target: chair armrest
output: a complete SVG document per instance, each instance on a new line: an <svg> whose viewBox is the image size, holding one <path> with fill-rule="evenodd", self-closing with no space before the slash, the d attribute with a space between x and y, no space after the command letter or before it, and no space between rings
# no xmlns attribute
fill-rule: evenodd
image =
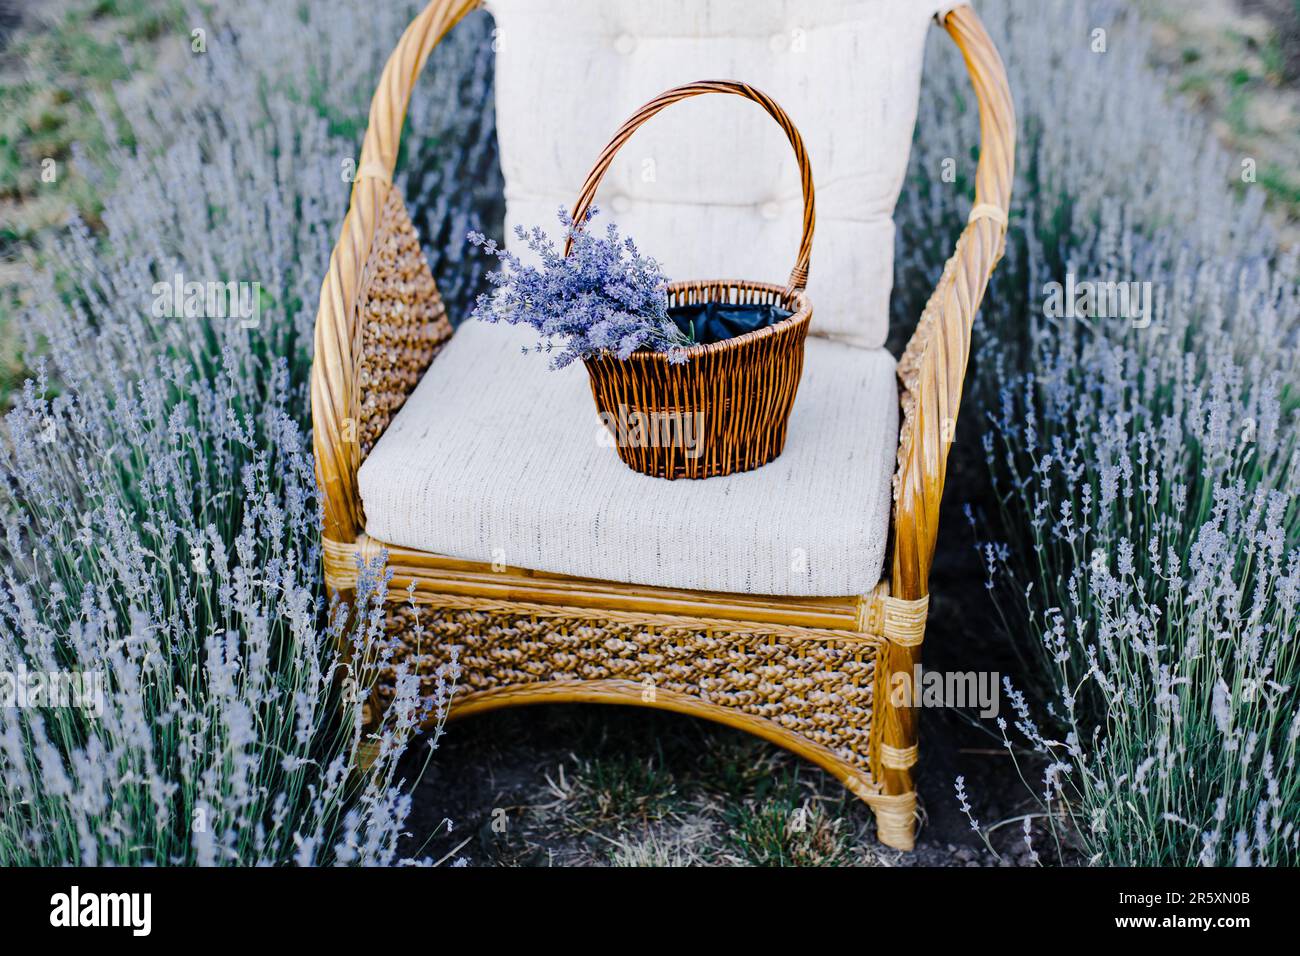
<svg viewBox="0 0 1300 956"><path fill-rule="evenodd" d="M458 21L480 4L478 0L433 0L408 26L387 61L374 96L349 207L322 286L316 322L311 390L315 468L324 507L324 537L335 542L352 543L365 525L356 478L360 464L452 330L399 193L392 186L401 133L414 84L434 47Z"/></svg>
<svg viewBox="0 0 1300 956"><path fill-rule="evenodd" d="M892 551L892 595L905 600L917 600L927 595L949 450L953 439L968 357L972 323L992 273L1003 252L1014 172L1015 112L1003 63L978 17L970 7L962 4L945 13L941 21L963 54L978 99L981 130L981 152L977 171L975 206L898 366L903 416L894 491L894 537Z"/></svg>

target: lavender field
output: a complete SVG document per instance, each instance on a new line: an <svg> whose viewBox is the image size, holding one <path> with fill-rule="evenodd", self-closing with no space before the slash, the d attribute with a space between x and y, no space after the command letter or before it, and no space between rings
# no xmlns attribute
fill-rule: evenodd
<svg viewBox="0 0 1300 956"><path fill-rule="evenodd" d="M36 102L39 81L7 82L0 173L0 327L7 407L0 440L0 673L67 673L100 707L0 707L0 863L11 865L530 863L908 864L870 841L870 814L774 748L680 719L618 718L631 743L611 752L598 715L566 711L527 726L502 715L415 733L426 717L444 715L458 675L448 667L432 701L405 674L379 736L376 767L360 772L361 701L391 652L382 636L387 569L366 568L355 612L330 602L321 579L320 512L311 459L308 383L317 295L347 199L375 79L416 2L233 0L199 10L161 1L135 5L56 3L13 27L3 58L77 22L122 60L120 73L85 81L83 97ZM1271 866L1300 864L1300 272L1284 188L1267 189L1243 144L1224 141L1159 67L1147 14L1108 0L980 0L977 8L1006 59L1019 119L1018 173L1007 250L982 307L953 456L926 654L941 664L1002 670L1002 717L935 717L922 739L941 756L923 779L919 861L940 865ZM491 19L473 13L434 54L411 108L400 181L453 321L468 315L490 265L464 242L469 231L501 237L503 209L493 121ZM899 206L891 346L898 354L971 208L978 121L962 61L937 29L930 41L911 165ZM191 320L158 307L157 285L177 278L257 284L246 321ZM1119 315L1066 308L1063 288L1131 292ZM66 144L36 134L57 127L70 99L78 109ZM550 747L528 765L502 734ZM505 805L516 822L504 836L490 822ZM707 747L710 759L687 758L679 737ZM49 53L65 76L75 55Z"/></svg>

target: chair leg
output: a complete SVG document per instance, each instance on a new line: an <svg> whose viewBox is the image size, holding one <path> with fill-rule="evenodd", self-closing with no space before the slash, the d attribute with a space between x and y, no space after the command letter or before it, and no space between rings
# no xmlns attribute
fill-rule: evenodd
<svg viewBox="0 0 1300 956"><path fill-rule="evenodd" d="M876 713L880 733L873 746L872 769L884 792L871 802L876 815L879 840L887 845L906 850L913 849L917 801L912 772L918 753L918 738L913 693L900 693L901 688L910 688L920 659L928 599L910 602L896 601L889 602L884 628L887 643L881 650L877 671Z"/></svg>
<svg viewBox="0 0 1300 956"><path fill-rule="evenodd" d="M876 820L877 837L881 843L899 850L910 851L914 849L915 839L916 805L916 792L893 795L880 794L873 797L867 801L871 807Z"/></svg>

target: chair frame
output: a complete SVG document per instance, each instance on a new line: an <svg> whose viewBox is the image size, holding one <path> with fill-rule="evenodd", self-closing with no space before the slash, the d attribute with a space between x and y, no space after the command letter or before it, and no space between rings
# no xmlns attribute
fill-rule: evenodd
<svg viewBox="0 0 1300 956"><path fill-rule="evenodd" d="M404 588L413 583L415 603L435 619L422 629L431 647L411 651L420 673L458 647L463 678L450 709L453 718L510 705L571 701L646 705L703 717L765 737L825 768L875 811L879 840L901 850L913 847L916 801L912 770L918 755L914 708L890 698L890 676L918 665L928 606L928 580L936 543L940 505L968 356L972 321L1004 246L1014 169L1015 115L1003 63L973 9L961 4L936 17L960 48L978 99L982 137L974 207L898 365L902 417L887 572L872 594L822 598L710 593L591 580L461 560L386 544L366 536L356 474L365 456L452 332L403 203L392 183L401 132L413 86L435 44L480 0L434 0L409 24L384 68L371 108L350 205L321 290L311 387L316 471L324 508L323 549L326 586L346 599L355 593L360 565L385 553L391 570L389 628L398 637L414 632Z"/></svg>

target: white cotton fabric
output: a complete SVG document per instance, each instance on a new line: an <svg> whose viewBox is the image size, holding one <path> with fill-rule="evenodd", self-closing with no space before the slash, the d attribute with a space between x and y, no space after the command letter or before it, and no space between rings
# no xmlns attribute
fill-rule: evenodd
<svg viewBox="0 0 1300 956"><path fill-rule="evenodd" d="M737 79L762 89L782 104L804 137L813 168L818 212L808 291L815 306L812 333L874 349L886 340L893 267L894 209L906 170L917 109L925 35L939 0L487 0L496 21L496 118L507 203L506 228L542 226L557 234L556 207L570 208L591 166L612 134L640 105L669 88L701 79ZM663 266L670 279L732 278L784 283L798 247L801 218L800 184L792 153L780 129L758 106L731 96L707 95L669 107L642 127L620 152L597 197L605 220L614 220Z"/></svg>
<svg viewBox="0 0 1300 956"><path fill-rule="evenodd" d="M887 351L810 338L783 456L753 472L709 479L668 481L641 475L625 466L603 436L583 365L551 372L543 355L521 353L520 345L536 341L533 331L470 321L459 329L360 468L359 485L369 535L392 544L479 562L499 561L533 570L672 588L779 595L833 596L868 593L880 578L885 551L899 425L895 362Z"/></svg>

